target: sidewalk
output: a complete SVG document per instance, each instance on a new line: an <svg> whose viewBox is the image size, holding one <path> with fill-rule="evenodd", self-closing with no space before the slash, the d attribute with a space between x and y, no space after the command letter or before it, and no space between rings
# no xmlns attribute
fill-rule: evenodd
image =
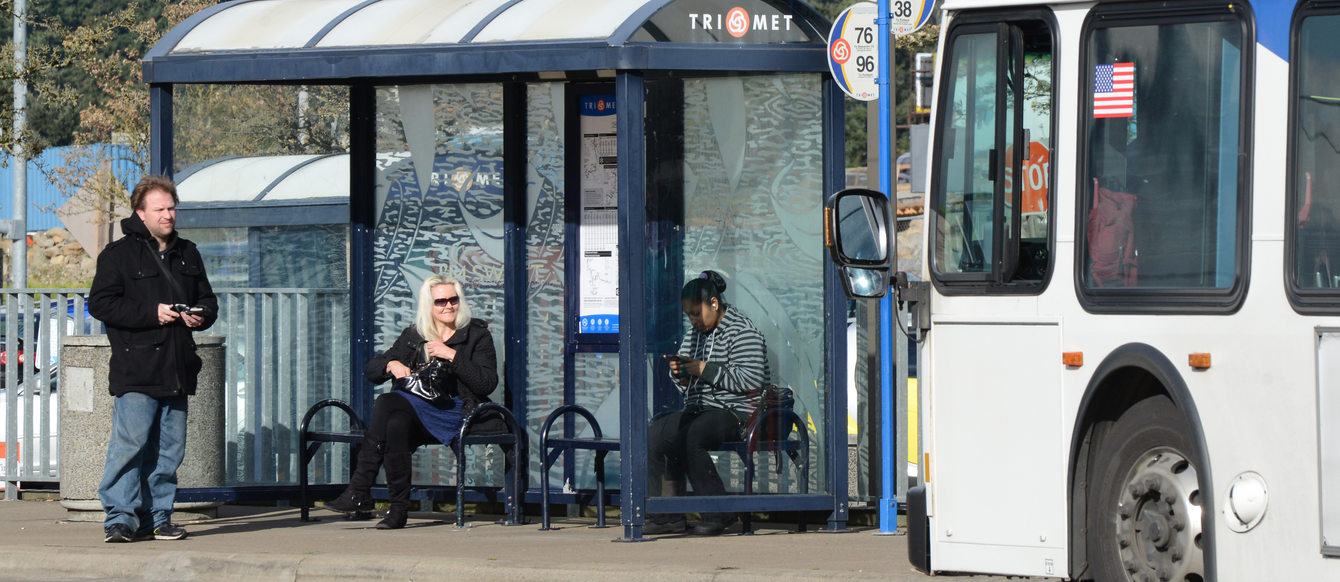
<svg viewBox="0 0 1340 582"><path fill-rule="evenodd" d="M644 543L611 543L622 535L622 528L591 529L594 518L558 518L555 531L539 531L537 523L511 527L494 524L495 516L467 516L466 528L455 528L453 513L412 513L409 527L395 531L374 530L374 521L347 521L331 511L313 511L319 522L300 523L297 508L221 506L220 518L185 524L191 537L180 541L141 541L128 544L103 544L101 523L65 521L66 512L56 501L0 501L0 579L11 580L508 580L589 581L593 580L656 581L846 580L929 581L907 564L905 536L880 536L868 528L845 534L813 533L793 534L772 523L758 523L755 536L730 535L740 530L738 524L721 537L657 536ZM1006 579L981 576L962 579L983 582Z"/></svg>

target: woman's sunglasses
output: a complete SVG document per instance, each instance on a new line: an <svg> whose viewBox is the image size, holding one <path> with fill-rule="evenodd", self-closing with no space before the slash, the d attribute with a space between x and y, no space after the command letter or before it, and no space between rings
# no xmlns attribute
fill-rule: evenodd
<svg viewBox="0 0 1340 582"><path fill-rule="evenodd" d="M439 307L445 307L449 305L454 306L458 305L460 302L459 296L452 296L454 297L442 298L436 298L433 302L434 306Z"/></svg>

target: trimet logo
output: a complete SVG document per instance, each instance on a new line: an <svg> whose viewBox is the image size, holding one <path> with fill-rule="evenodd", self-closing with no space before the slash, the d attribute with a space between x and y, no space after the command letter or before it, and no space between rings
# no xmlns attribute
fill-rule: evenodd
<svg viewBox="0 0 1340 582"><path fill-rule="evenodd" d="M751 31L791 31L792 15L787 14L757 15L751 18L747 11L740 7L735 7L725 14L706 14L690 13L691 30L724 30L734 37L740 38Z"/></svg>

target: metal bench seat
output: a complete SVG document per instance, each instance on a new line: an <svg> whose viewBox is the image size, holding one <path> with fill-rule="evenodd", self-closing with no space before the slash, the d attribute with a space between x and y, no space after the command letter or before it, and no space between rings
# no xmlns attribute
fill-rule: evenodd
<svg viewBox="0 0 1340 582"><path fill-rule="evenodd" d="M525 490L523 484L527 444L526 436L512 413L500 404L489 402L477 406L464 420L458 440L459 446L452 447L456 457L456 484L455 488L456 526L464 527L464 503L466 499L465 472L467 450L474 445L498 444L505 449L507 464L504 489L507 513L503 523L507 525L520 525L524 523L521 498ZM310 522L309 511L312 505L309 492L308 466L323 443L343 443L351 445L350 472L354 470L359 450L366 435L367 427L348 404L338 399L326 399L312 406L304 415L299 432L299 448L302 462L299 483L300 520ZM309 430L310 423L320 410L331 407L340 409L348 416L350 429L343 432ZM508 430L500 433L474 434L470 432L475 420L488 413L498 413L504 420Z"/></svg>

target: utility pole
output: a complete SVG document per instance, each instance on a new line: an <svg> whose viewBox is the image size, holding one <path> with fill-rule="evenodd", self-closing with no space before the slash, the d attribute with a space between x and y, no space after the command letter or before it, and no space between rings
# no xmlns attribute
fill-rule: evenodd
<svg viewBox="0 0 1340 582"><path fill-rule="evenodd" d="M12 287L18 289L27 288L27 224L26 217L27 203L26 180L27 158L25 133L27 112L26 51L27 36L26 23L26 0L15 0L13 29L15 77L13 91L13 126L14 154L12 162L13 178L13 219L8 225L7 236L13 240L12 251Z"/></svg>

